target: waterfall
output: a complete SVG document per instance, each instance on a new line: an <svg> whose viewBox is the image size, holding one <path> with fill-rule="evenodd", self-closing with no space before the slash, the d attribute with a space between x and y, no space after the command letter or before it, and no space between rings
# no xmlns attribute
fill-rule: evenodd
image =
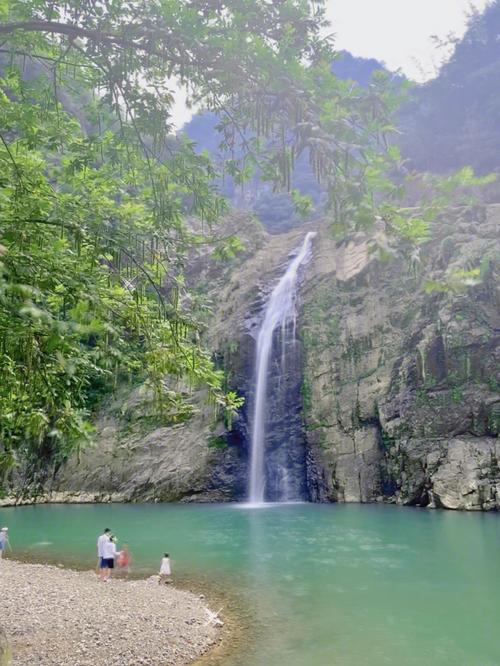
<svg viewBox="0 0 500 666"><path fill-rule="evenodd" d="M308 232L305 237L303 243L289 263L286 271L271 294L266 306L263 321L259 331L256 350L255 375L255 390L251 442L249 489L249 502L258 504L263 503L265 499L266 474L265 469L265 446L267 406L266 402L269 367L275 331L281 330L282 343L281 366L285 361L287 325L292 322L292 334L295 339L296 301L298 274L300 267L310 259L312 242L315 232Z"/></svg>

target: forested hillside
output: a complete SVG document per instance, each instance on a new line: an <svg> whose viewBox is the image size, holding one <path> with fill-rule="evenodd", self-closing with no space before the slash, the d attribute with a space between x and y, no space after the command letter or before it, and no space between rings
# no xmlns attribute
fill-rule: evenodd
<svg viewBox="0 0 500 666"><path fill-rule="evenodd" d="M442 173L456 169L466 164L472 166L479 174L500 170L500 95L496 83L500 74L500 1L494 0L483 13L476 12L471 15L466 33L455 45L451 58L442 67L437 78L415 89L412 101L403 109L402 116L403 133L401 143L404 155L409 157L411 166L417 169Z"/></svg>

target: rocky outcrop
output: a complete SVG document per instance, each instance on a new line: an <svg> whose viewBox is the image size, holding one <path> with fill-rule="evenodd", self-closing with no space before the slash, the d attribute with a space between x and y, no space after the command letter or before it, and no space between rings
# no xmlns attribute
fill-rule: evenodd
<svg viewBox="0 0 500 666"><path fill-rule="evenodd" d="M440 508L476 510L498 508L500 496L500 469L498 465L500 458L500 442L494 437L475 437L465 436L439 440L431 439L416 439L399 442L390 448L386 456L386 476L392 481L395 500L406 504L417 504Z"/></svg>
<svg viewBox="0 0 500 666"><path fill-rule="evenodd" d="M49 499L69 501L177 501L189 499L200 501L222 501L234 498L236 473L225 478L221 473L215 474L213 470L224 459L223 442L220 437L222 430L214 421L213 412L206 402L206 397L202 392L192 397L199 411L185 422L173 425L164 425L155 421L148 410L149 396L142 386L130 391L124 390L103 408L96 424L95 444L70 460L59 472L49 490Z"/></svg>
<svg viewBox="0 0 500 666"><path fill-rule="evenodd" d="M313 498L337 501L390 501L406 504L463 509L500 509L498 428L500 419L498 331L499 327L498 254L495 250L500 220L500 206L451 211L434 226L432 240L424 246L416 264L396 256L385 262L380 260L376 245L392 252L380 228L375 236L356 234L342 243L333 242L324 231L315 255L314 274L305 287L302 334L306 357L303 390L305 418L311 452L310 488Z"/></svg>

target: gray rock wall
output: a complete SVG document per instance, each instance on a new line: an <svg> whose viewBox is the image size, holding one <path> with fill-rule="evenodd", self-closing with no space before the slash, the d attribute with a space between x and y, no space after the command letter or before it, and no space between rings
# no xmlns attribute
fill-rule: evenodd
<svg viewBox="0 0 500 666"><path fill-rule="evenodd" d="M235 478L225 479L223 473L213 480L212 472L224 458L225 450L221 449L223 428L214 422L213 411L207 404L205 394L201 392L192 396L198 410L190 420L174 425L160 425L149 416L149 396L143 387L137 387L131 391L124 389L108 405L104 406L96 423L95 444L70 460L58 473L48 489L53 501L182 501L224 501L232 499L235 491Z"/></svg>
<svg viewBox="0 0 500 666"><path fill-rule="evenodd" d="M373 239L358 233L339 245L324 231L315 255L314 272L304 294L302 335L305 348L304 405L307 433L316 466L309 479L316 498L338 501L392 501L405 504L463 509L500 509L500 497L497 493L500 476L497 439L500 417L499 378L499 250L500 207L452 210L434 226L432 238L423 249L417 266L397 256L384 263L373 250ZM473 268L481 269L476 284L462 285L459 276ZM379 244L387 243L379 229ZM434 291L424 287L432 281Z"/></svg>

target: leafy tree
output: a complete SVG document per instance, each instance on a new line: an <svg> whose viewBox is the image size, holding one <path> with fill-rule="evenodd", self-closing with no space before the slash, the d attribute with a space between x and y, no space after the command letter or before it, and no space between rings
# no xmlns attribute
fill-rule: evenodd
<svg viewBox="0 0 500 666"><path fill-rule="evenodd" d="M257 169L250 181L239 187L234 182L232 178L226 175L217 185L234 206L251 209L270 232L275 233L287 230L304 223L305 201L297 197L307 197L308 219L322 215L324 199L324 192L314 175L309 159L309 152L305 149L295 158L291 180L292 192L273 190L272 184L263 182ZM341 80L348 81L350 86L357 85L366 88L371 84L373 75L377 71L384 71L383 64L375 60L356 57L344 51L335 55L331 68L334 75ZM197 150L207 150L215 163L224 158L221 154L216 127L221 120L214 112L202 111L196 114L182 129L195 144ZM390 74L393 80L396 75Z"/></svg>
<svg viewBox="0 0 500 666"><path fill-rule="evenodd" d="M47 461L61 462L89 430L87 419L96 400L127 374L147 376L165 417L174 422L189 415L191 408L179 389L179 381L207 384L213 404L230 414L240 403L234 394L222 392L222 376L200 345L200 327L184 307L182 269L186 245L180 219L185 207L210 221L223 207L219 198L208 186L211 169L195 156L188 189L186 162L190 155L177 151L168 164L148 161L125 129L117 133L108 129L97 135L84 136L78 123L47 93L48 79L25 83L16 68L7 68L2 84L7 93L0 100L3 134L0 210L1 221L0 330L2 377L0 399L1 465L7 470L20 460L27 461L29 477L43 481ZM164 187L160 204L153 190L163 178Z"/></svg>
<svg viewBox="0 0 500 666"><path fill-rule="evenodd" d="M210 399L229 417L241 402L232 392L222 391L222 376L200 344L200 326L190 310L182 273L188 248L213 236L212 229L226 205L212 185L215 173L207 156L195 154L191 142L171 138L172 77L189 86L193 98L202 99L228 117L236 106L254 112L275 75L285 76L298 65L297 58L313 58L324 48L316 39L319 23L310 17L310 7L301 2L261 3L161 2L76 2L64 4L13 1L0 4L3 63L0 104L1 220L0 338L3 383L0 389L0 466L6 472L22 462L36 486L45 479L48 462L60 463L89 432L88 417L94 401L124 375L145 373L165 414L173 422L189 415L191 407L182 390L184 382L208 385ZM231 255L240 248L232 238L217 244L217 257ZM185 222L187 215L202 220L205 235L195 234ZM224 126L226 142L232 126L235 134L240 128L232 121Z"/></svg>

